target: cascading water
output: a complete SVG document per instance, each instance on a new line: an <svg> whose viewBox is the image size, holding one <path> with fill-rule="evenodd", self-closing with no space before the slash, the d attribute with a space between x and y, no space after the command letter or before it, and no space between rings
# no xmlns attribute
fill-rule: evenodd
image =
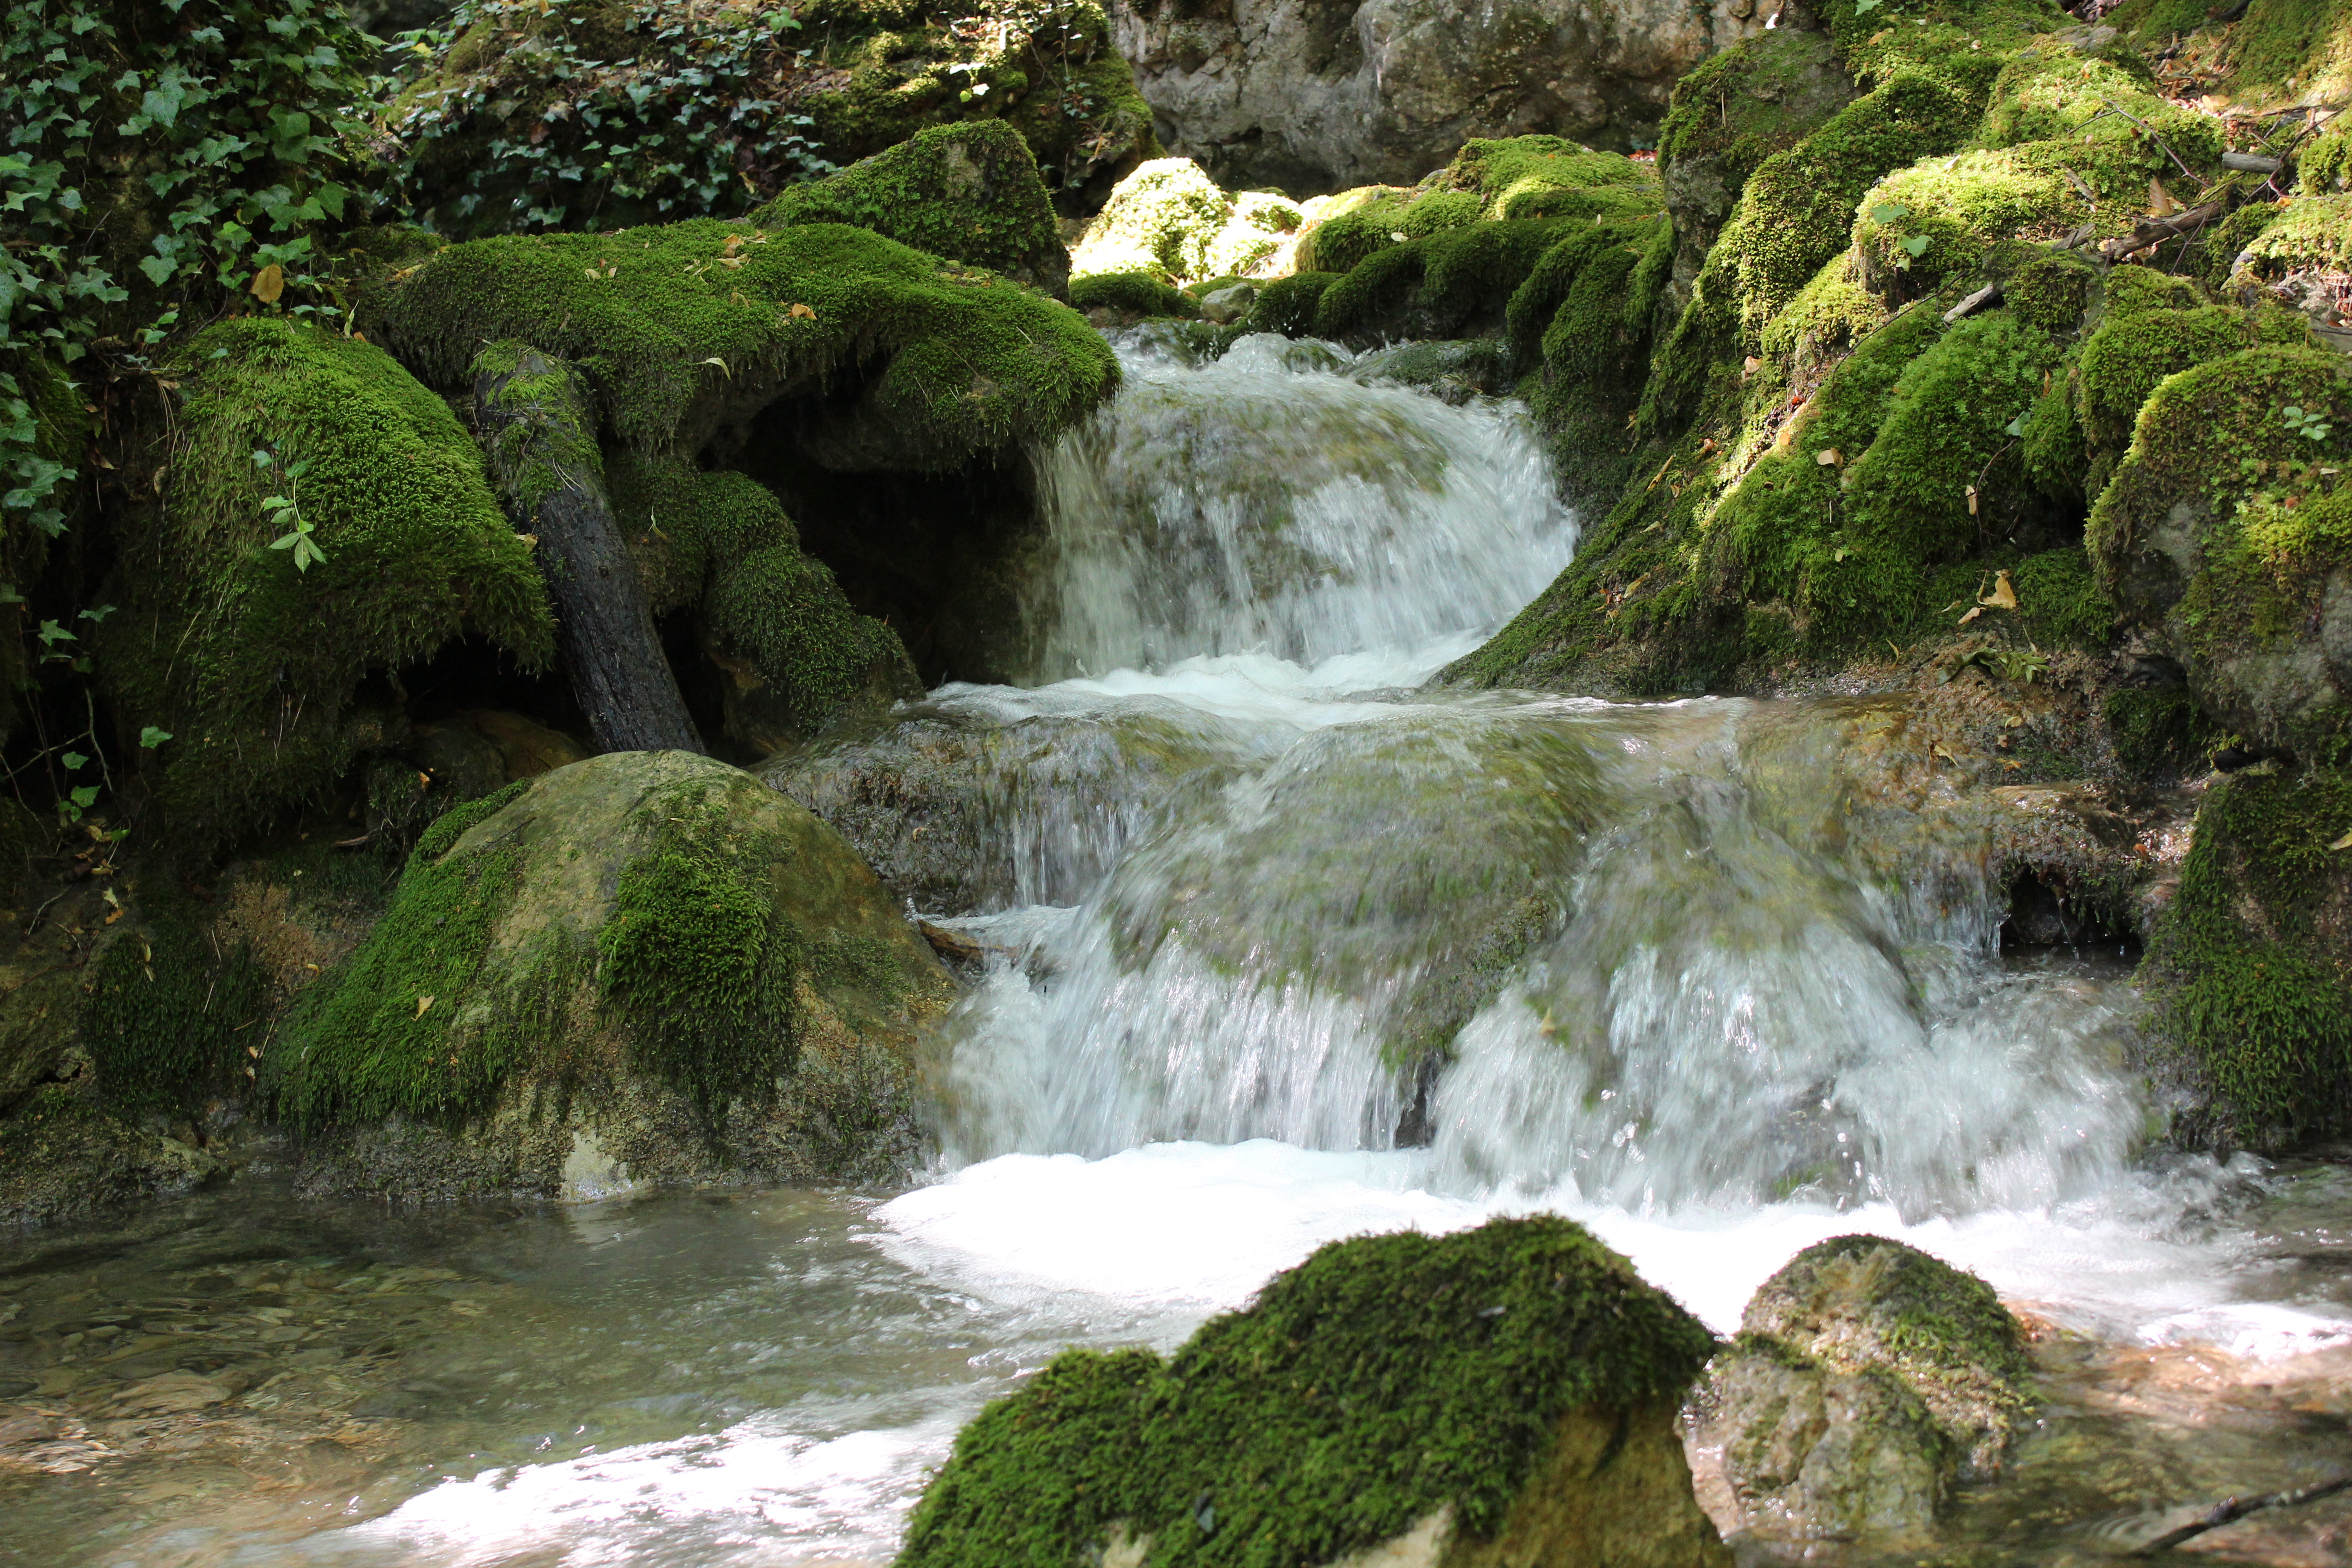
<svg viewBox="0 0 2352 1568"><path fill-rule="evenodd" d="M1441 1230L1535 1206L1572 1213L1726 1331L1754 1285L1803 1245L1856 1228L1905 1236L2076 1326L2148 1343L2183 1336L2268 1354L2352 1340L2352 1300L2233 1215L2273 1188L2252 1167L2140 1161L2148 1107L2131 1072L2127 968L2111 955L2000 953L1990 830L1969 802L1938 787L1897 701L1609 703L1525 694L1416 690L1541 589L1568 561L1576 535L1521 411L1383 385L1329 347L1254 338L1197 368L1147 334L1122 344L1129 378L1115 405L1039 461L1053 537L1034 687L944 686L878 733L778 759L767 776L837 824L919 908L989 947L986 974L943 1025L931 1079L943 1156L930 1182L885 1201L845 1194L641 1199L496 1232L417 1220L393 1245L463 1269L464 1332L420 1337L383 1394L415 1434L372 1474L268 1514L240 1495L84 1551L71 1516L16 1512L54 1562L394 1564L879 1563L960 1422L1065 1343L1171 1343L1325 1239L1406 1225ZM203 1268L280 1301L386 1247L380 1218L304 1210L112 1246L107 1268L182 1291Z"/></svg>

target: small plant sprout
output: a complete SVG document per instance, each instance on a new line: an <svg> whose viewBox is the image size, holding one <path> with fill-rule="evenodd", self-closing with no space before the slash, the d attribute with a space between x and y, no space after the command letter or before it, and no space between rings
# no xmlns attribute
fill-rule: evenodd
<svg viewBox="0 0 2352 1568"><path fill-rule="evenodd" d="M2297 405L2288 405L2282 408L2282 416L2289 430L2314 441L2326 441L2332 433L2332 423L2318 410L2306 410Z"/></svg>
<svg viewBox="0 0 2352 1568"><path fill-rule="evenodd" d="M287 493L268 496L262 502L271 526L288 531L269 545L272 550L291 550L294 566L305 573L310 564L323 563L327 557L314 541L314 523L301 512L298 500L299 478L307 468L307 458L286 466ZM257 459L266 456L262 453L256 453Z"/></svg>

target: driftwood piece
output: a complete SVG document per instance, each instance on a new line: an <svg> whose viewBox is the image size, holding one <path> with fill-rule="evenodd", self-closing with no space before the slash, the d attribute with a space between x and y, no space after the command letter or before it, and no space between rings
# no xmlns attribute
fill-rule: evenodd
<svg viewBox="0 0 2352 1568"><path fill-rule="evenodd" d="M2100 247L2100 254L2111 261L2173 237L2195 232L2223 213L2223 205L2220 201L2202 205L2166 218L2143 218L2137 221L2132 234L2109 240Z"/></svg>
<svg viewBox="0 0 2352 1568"><path fill-rule="evenodd" d="M704 752L661 647L634 560L626 549L605 491L586 390L572 365L518 344L491 346L476 361L474 391L477 427L495 481L519 530L536 537L536 552L556 611L562 658L599 749L605 752L670 750Z"/></svg>
<svg viewBox="0 0 2352 1568"><path fill-rule="evenodd" d="M2283 160L2264 155L2229 152L2222 154L2221 160L2223 166L2231 169L2266 174L2275 173L2283 167Z"/></svg>

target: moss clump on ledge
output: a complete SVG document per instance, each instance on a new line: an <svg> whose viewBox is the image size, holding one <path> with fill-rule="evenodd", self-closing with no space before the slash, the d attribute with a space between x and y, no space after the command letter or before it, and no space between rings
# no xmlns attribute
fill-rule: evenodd
<svg viewBox="0 0 2352 1568"><path fill-rule="evenodd" d="M1195 297L1165 282L1157 273L1145 271L1119 271L1084 276L1072 280L1069 298L1073 308L1082 310L1107 310L1126 317L1197 319L1201 310Z"/></svg>
<svg viewBox="0 0 2352 1568"><path fill-rule="evenodd" d="M1057 295L1067 282L1068 258L1032 153L1012 127L997 120L925 128L906 141L819 182L793 186L750 216L754 226L770 227L813 222L841 223L865 228L919 250L983 268Z"/></svg>
<svg viewBox="0 0 2352 1568"><path fill-rule="evenodd" d="M537 567L489 491L476 444L447 409L379 347L280 318L226 321L195 336L173 363L180 384L175 427L154 458L168 468L157 504L127 509L120 559L125 605L99 628L99 668L128 731L157 727L173 738L152 754L176 852L193 858L330 788L359 754L387 743L398 717L362 700L363 677L423 658L457 637L477 634L536 664L551 652L551 620ZM275 542L289 531L289 506L325 556L304 570Z"/></svg>
<svg viewBox="0 0 2352 1568"><path fill-rule="evenodd" d="M1331 1244L1267 1284L1249 1309L1211 1321L1165 1363L1149 1352L1069 1352L970 1425L911 1519L900 1568L1070 1568L1097 1560L1116 1530L1150 1542L1139 1561L1161 1566L1326 1563L1400 1535L1449 1505L1455 1527L1475 1540L1502 1536L1520 1499L1579 1413L1672 1408L1715 1346L1706 1330L1578 1226L1555 1216L1502 1220L1449 1237L1399 1233ZM1684 1544L1679 1562L1708 1562L1713 1532L1695 1515L1687 1526L1661 1506L1642 1526Z"/></svg>
<svg viewBox="0 0 2352 1568"><path fill-rule="evenodd" d="M1098 335L1067 307L992 275L955 266L859 228L822 222L768 231L709 219L610 234L497 237L450 247L384 288L374 310L383 337L432 384L463 388L480 343L514 340L579 365L595 385L611 432L643 453L692 457L721 426L749 420L779 400L836 389L797 437L822 462L839 468L951 469L1017 442L1049 438L1100 402L1117 385L1117 360ZM855 400L839 395L842 380L860 386Z"/></svg>

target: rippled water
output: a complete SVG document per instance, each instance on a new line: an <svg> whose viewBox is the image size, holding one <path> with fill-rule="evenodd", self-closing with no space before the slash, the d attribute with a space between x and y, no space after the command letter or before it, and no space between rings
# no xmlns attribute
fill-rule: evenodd
<svg viewBox="0 0 2352 1568"><path fill-rule="evenodd" d="M990 956L936 1043L939 1168L904 1191L669 1194L577 1207L399 1214L294 1203L257 1182L111 1229L48 1235L0 1252L0 1562L71 1564L761 1564L887 1562L910 1501L979 1404L1066 1344L1171 1343L1326 1239L1406 1226L1442 1231L1536 1207L1580 1217L1717 1329L1800 1247L1857 1228L1897 1236L1981 1273L2034 1318L2053 1405L2009 1481L1969 1497L1947 1531L1951 1560L2032 1563L2148 1540L2171 1510L2352 1465L2352 1189L2338 1166L2152 1158L2147 1095L2129 1069L2133 1005L2125 954L2000 951L1990 835L1967 801L1906 773L1899 704L1698 701L1654 706L1415 689L1544 586L1575 539L1520 413L1356 383L1340 353L1247 340L1224 363L1196 370L1129 343L1129 386L1097 422L1042 458L1057 550L1048 684L941 688L885 728L781 758L767 776L840 825L914 903L982 942ZM2331 1514L2208 1537L2262 1562L2326 1562Z"/></svg>

